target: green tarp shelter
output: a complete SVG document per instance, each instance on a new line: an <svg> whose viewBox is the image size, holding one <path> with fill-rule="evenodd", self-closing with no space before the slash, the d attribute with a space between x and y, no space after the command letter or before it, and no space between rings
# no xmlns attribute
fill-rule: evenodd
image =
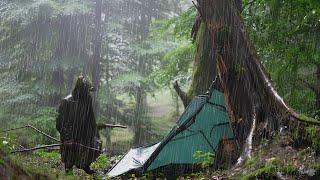
<svg viewBox="0 0 320 180"><path fill-rule="evenodd" d="M108 173L108 177L114 177L128 173L144 173L168 166L177 165L193 165L199 163L199 160L192 156L197 151L201 151L205 153L209 152L215 154L219 143L222 138L233 139L233 133L230 127L224 101L223 93L213 89L212 93L208 93L207 95L200 95L194 98L179 119L168 135L161 141L155 144L133 148L118 161Z"/></svg>

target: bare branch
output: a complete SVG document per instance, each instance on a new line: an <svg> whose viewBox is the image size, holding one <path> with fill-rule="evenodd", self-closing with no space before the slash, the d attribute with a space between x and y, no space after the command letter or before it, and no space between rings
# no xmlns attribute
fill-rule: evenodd
<svg viewBox="0 0 320 180"><path fill-rule="evenodd" d="M57 142L61 142L61 141L47 134L42 131L41 131L33 126L29 124L26 125L21 127L19 127L6 130L1 131L3 132L7 132L20 129L26 128L30 128L43 135Z"/></svg>
<svg viewBox="0 0 320 180"><path fill-rule="evenodd" d="M125 128L123 129L127 128L127 126L119 125L110 124L98 123L97 125L97 129L100 130L108 128Z"/></svg>
<svg viewBox="0 0 320 180"><path fill-rule="evenodd" d="M174 88L178 95L182 101L184 105L185 109L188 105L188 101L186 93L181 89L177 81L175 81L173 85Z"/></svg>
<svg viewBox="0 0 320 180"><path fill-rule="evenodd" d="M54 147L66 145L74 145L86 148L87 149L93 150L95 151L102 152L101 150L96 148L87 146L80 143L75 142L71 142L65 141L67 142L62 143L47 145L40 146L38 147L30 148L26 148L18 150L12 151L11 153L27 152L32 151L38 150L41 149Z"/></svg>
<svg viewBox="0 0 320 180"><path fill-rule="evenodd" d="M41 146L32 148L28 148L19 150L16 150L11 152L12 154L15 153L24 152L28 152L37 150L47 148L61 146L62 144L60 143L58 144L54 144Z"/></svg>

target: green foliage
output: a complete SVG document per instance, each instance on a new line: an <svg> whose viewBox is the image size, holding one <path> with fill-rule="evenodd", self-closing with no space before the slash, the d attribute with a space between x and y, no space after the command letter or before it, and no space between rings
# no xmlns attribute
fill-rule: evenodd
<svg viewBox="0 0 320 180"><path fill-rule="evenodd" d="M36 116L34 120L31 121L35 123L34 124L35 126L48 134L54 137L58 136L57 135L56 126L55 128L55 123L57 115L57 111L55 108L49 107L44 107L38 111ZM37 140L38 141L41 143L46 143L44 144L50 143L54 142L53 141L47 138L42 136L43 137L38 137Z"/></svg>
<svg viewBox="0 0 320 180"><path fill-rule="evenodd" d="M195 18L197 14L196 8L192 6L193 7L189 8L178 16L173 17L168 20L161 20L157 21L152 25L152 29L153 31L152 35L159 37L159 39L169 37L176 38L184 40L187 39L187 40L191 40L191 28L193 25Z"/></svg>
<svg viewBox="0 0 320 180"><path fill-rule="evenodd" d="M99 169L105 169L110 166L110 158L105 155L106 154L101 154L96 160L96 161L91 164L91 168L96 169L94 170Z"/></svg>
<svg viewBox="0 0 320 180"><path fill-rule="evenodd" d="M40 157L43 161L48 162L51 166L52 168L56 168L60 166L61 162L61 157L59 152L57 151L48 152L42 149L42 150L35 151L34 153L35 155Z"/></svg>
<svg viewBox="0 0 320 180"><path fill-rule="evenodd" d="M33 126L42 131L52 136L57 138L58 134L56 130L55 123L57 113L55 108L49 107L42 107L32 115L27 117L19 122L18 122L13 126L10 127L17 127L24 126L31 123ZM23 129L17 130L11 133L17 134L19 138L18 139L18 143L23 145L26 146L35 146L39 144L45 144L56 143L54 140L50 139L39 133L30 128L25 128Z"/></svg>
<svg viewBox="0 0 320 180"><path fill-rule="evenodd" d="M195 48L191 41L191 28L193 25L197 12L195 8L191 7L184 12L177 16L172 17L168 20L163 20L155 21L152 26L151 38L155 39L159 44L166 45L161 41L165 40L173 43L173 47L167 50L162 57L159 65L151 75L155 81L159 85L165 85L170 87L172 82L175 80L179 80L183 84L187 84L190 80L192 68L192 62L194 55Z"/></svg>
<svg viewBox="0 0 320 180"><path fill-rule="evenodd" d="M211 167L209 166L213 165L214 159L214 154L213 154L209 152L196 151L193 155L194 158L198 160L200 165L201 165L201 167L205 169L206 168Z"/></svg>
<svg viewBox="0 0 320 180"><path fill-rule="evenodd" d="M267 1L261 0L252 2L247 0L242 3L244 4L243 17L249 29L250 38L257 50L258 54L271 76L277 89L284 99L295 109L309 116L314 116L317 111L314 104L315 93L305 85L302 80L306 81L317 86L317 80L315 74L315 66L319 63L320 47L319 49L320 36L318 32L320 25L320 2L315 0L307 1L296 0L292 1L283 1L277 0Z"/></svg>
<svg viewBox="0 0 320 180"><path fill-rule="evenodd" d="M191 72L191 63L193 58L194 46L189 42L181 42L179 46L179 47L176 48L166 53L161 63L160 67L156 69L152 75L153 76L156 83L162 85L171 85L172 81L176 80L177 79L181 81L179 82L186 83L190 80Z"/></svg>
<svg viewBox="0 0 320 180"><path fill-rule="evenodd" d="M47 158L58 159L60 158L60 153L56 151L48 152L44 150L39 150L35 152L35 154L43 158Z"/></svg>

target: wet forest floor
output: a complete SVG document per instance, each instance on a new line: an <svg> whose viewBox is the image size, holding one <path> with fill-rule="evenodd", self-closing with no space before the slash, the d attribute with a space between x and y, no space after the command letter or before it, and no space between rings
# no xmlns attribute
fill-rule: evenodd
<svg viewBox="0 0 320 180"><path fill-rule="evenodd" d="M200 172L181 175L178 179L320 179L320 157L315 154L314 150L308 147L299 148L295 148L290 137L286 134L276 135L272 140L263 140L259 145L254 148L250 159L246 160L241 166L235 167L225 170L215 171L211 169L204 169ZM74 168L72 174L65 174L63 165L60 159L60 155L58 151L48 151L42 150L20 154L9 154L2 151L0 145L0 179L107 179L106 174L111 167L121 156L109 157L103 154L90 166L97 172L94 176L88 175L82 170ZM169 102L160 101L161 97L169 96L168 91L167 93L159 92L158 98L150 98L149 105L152 127L152 131L159 134L159 136L165 136L170 130L175 123L176 117L172 114L173 104ZM122 144L121 148L124 154L130 147L130 140L133 136L133 132L125 130L112 130L111 137L111 141L116 144ZM141 179L148 179L147 175Z"/></svg>
<svg viewBox="0 0 320 180"><path fill-rule="evenodd" d="M320 171L320 158L316 156L314 151L308 147L297 149L290 145L290 138L287 136L278 136L271 141L264 140L259 146L254 149L251 158L240 166L231 168L226 170L214 171L209 169L196 173L182 175L177 179L319 179ZM74 168L73 173L65 175L63 165L60 160L60 154L56 151L49 152L43 151L38 151L26 154L12 154L7 156L3 153L0 154L1 159L0 164L0 179L6 179L2 177L17 177L20 179L76 179L107 179L106 174L111 165L120 157L109 157L102 155L91 166L97 173L93 176L88 175L82 170ZM142 179L146 179L146 177L142 177Z"/></svg>

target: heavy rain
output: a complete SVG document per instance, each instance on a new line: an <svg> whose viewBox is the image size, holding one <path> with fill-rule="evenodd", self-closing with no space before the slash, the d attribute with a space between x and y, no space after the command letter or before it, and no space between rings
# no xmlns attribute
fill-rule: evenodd
<svg viewBox="0 0 320 180"><path fill-rule="evenodd" d="M241 179L320 179L320 1L313 0L132 0L0 0L0 179Z"/></svg>

